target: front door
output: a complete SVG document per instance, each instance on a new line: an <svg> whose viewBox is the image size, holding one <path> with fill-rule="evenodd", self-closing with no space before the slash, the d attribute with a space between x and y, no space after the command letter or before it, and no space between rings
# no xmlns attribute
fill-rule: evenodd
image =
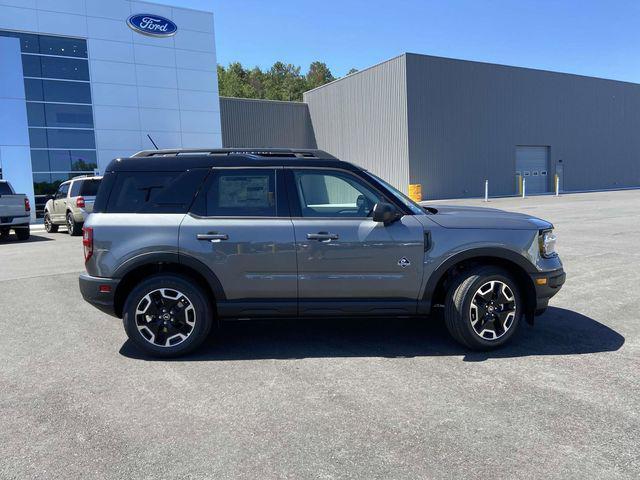
<svg viewBox="0 0 640 480"><path fill-rule="evenodd" d="M66 212L66 200L68 192L69 187L70 183L66 183L61 185L55 195L53 202L53 211L51 212L52 220L58 223L65 220Z"/></svg>
<svg viewBox="0 0 640 480"><path fill-rule="evenodd" d="M304 316L332 314L337 315L367 314L376 315L402 315L416 313L417 297L422 277L424 252L424 228L412 215L406 215L390 225L374 222L371 216L375 202L390 201L367 182L350 172L336 169L312 169L301 168L288 170L289 193L292 198L293 222L295 232L298 267L299 313Z"/></svg>
<svg viewBox="0 0 640 480"><path fill-rule="evenodd" d="M215 274L221 285L225 298L216 298L218 314L223 317L238 317L295 315L297 311L297 277L294 233L281 177L282 169L272 168L215 168L207 180L194 205L195 210L203 210L186 215L180 227L179 240L180 254L205 264Z"/></svg>

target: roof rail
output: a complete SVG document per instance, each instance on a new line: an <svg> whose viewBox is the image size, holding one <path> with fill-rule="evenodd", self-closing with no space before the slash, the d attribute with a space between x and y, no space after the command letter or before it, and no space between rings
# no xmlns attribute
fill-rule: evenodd
<svg viewBox="0 0 640 480"><path fill-rule="evenodd" d="M92 173L90 174L82 174L71 177L69 180L73 180L83 178L100 177L100 175L97 175Z"/></svg>
<svg viewBox="0 0 640 480"><path fill-rule="evenodd" d="M257 157L291 157L321 159L335 159L335 157L322 150L314 149L265 148L222 148L216 149L200 148L198 149L175 149L143 150L133 155L132 158L187 155L251 155Z"/></svg>

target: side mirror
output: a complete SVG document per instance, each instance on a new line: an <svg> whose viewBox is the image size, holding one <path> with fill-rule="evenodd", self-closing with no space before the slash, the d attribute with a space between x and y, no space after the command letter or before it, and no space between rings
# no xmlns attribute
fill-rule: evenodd
<svg viewBox="0 0 640 480"><path fill-rule="evenodd" d="M387 203L383 202L379 202L374 205L373 212L373 222L381 222L387 225L395 221L401 217L400 213L394 205Z"/></svg>

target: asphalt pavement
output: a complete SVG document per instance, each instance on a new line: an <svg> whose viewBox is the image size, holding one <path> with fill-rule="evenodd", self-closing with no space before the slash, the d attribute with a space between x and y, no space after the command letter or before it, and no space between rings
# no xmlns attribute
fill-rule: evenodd
<svg viewBox="0 0 640 480"><path fill-rule="evenodd" d="M100 312L81 300L76 280L83 267L81 238L35 231L28 243L13 238L0 243L0 478L256 478L358 478L369 479L432 478L599 478L640 478L640 190L517 199L445 201L437 203L478 205L530 213L556 223L560 251L568 276L567 283L533 328L523 324L510 346L492 353L469 353L450 339L440 320L247 321L224 325L195 355L164 362L143 356L126 338L121 322Z"/></svg>

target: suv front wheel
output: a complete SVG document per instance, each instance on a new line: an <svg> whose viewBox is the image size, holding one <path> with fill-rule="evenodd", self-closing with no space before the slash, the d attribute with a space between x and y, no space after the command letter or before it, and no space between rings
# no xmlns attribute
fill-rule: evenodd
<svg viewBox="0 0 640 480"><path fill-rule="evenodd" d="M466 347L477 350L486 350L500 346L508 342L515 332L522 316L523 306L522 298L517 284L509 273L497 267L489 266L482 266L462 273L454 280L447 293L445 304L445 323L452 336Z"/></svg>
<svg viewBox="0 0 640 480"><path fill-rule="evenodd" d="M123 319L125 330L130 340L150 355L167 358L183 355L196 349L206 338L211 330L213 313L211 305L203 291L195 284L182 276L167 274L159 274L146 279L133 289L126 299L123 312Z"/></svg>

